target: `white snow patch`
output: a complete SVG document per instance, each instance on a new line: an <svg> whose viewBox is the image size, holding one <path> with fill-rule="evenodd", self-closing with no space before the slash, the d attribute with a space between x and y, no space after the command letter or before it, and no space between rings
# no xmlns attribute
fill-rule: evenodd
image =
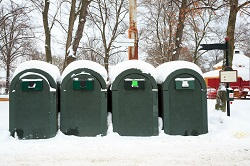
<svg viewBox="0 0 250 166"><path fill-rule="evenodd" d="M214 65L213 68L215 69L219 67L222 67L223 65L223 61L220 61L220 62Z"/></svg>
<svg viewBox="0 0 250 166"><path fill-rule="evenodd" d="M234 65L232 66L239 67L245 67L249 69L250 65L250 58L242 54L234 54L232 64Z"/></svg>
<svg viewBox="0 0 250 166"><path fill-rule="evenodd" d="M219 78L219 72L221 69L217 70L215 70L204 73L203 76L205 78L214 77Z"/></svg>
<svg viewBox="0 0 250 166"><path fill-rule="evenodd" d="M43 61L33 60L29 61L27 61L23 63L20 64L15 71L12 78L13 78L18 74L23 71L29 69L39 69L47 73L52 76L52 78L56 81L54 82L58 82L60 79L60 73L58 67L56 66Z"/></svg>
<svg viewBox="0 0 250 166"><path fill-rule="evenodd" d="M101 65L95 62L87 60L77 60L79 61L75 61L71 63L67 66L63 72L61 77L61 81L71 72L77 69L84 68L92 70L98 73L102 76L105 81L107 81L107 72L105 68Z"/></svg>
<svg viewBox="0 0 250 166"><path fill-rule="evenodd" d="M119 63L111 68L110 69L110 75L109 75L111 83L113 83L118 75L123 72L129 69L137 69L141 71L143 73L149 74L153 77L156 78L156 72L154 66L153 66L150 64L140 60L126 60L128 61L124 61L120 63Z"/></svg>
<svg viewBox="0 0 250 166"><path fill-rule="evenodd" d="M42 81L44 79L22 79L22 81L26 82L31 81Z"/></svg>
<svg viewBox="0 0 250 166"><path fill-rule="evenodd" d="M233 69L238 71L238 76L242 78L242 80L247 81L249 81L250 79L250 68L244 67L233 67Z"/></svg>
<svg viewBox="0 0 250 166"><path fill-rule="evenodd" d="M196 79L192 78L176 78L175 81L194 81Z"/></svg>
<svg viewBox="0 0 250 166"><path fill-rule="evenodd" d="M68 55L68 57L71 57L76 58L74 54L74 52L72 46L70 46L67 51Z"/></svg>
<svg viewBox="0 0 250 166"><path fill-rule="evenodd" d="M191 62L185 61L170 61L172 62L167 62L163 64L162 64L156 68L157 74L157 78L156 80L158 84L159 84L163 83L170 74L175 71L181 69L189 69L193 70L197 72L201 75L202 75L202 72L200 68L195 64Z"/></svg>
<svg viewBox="0 0 250 166"><path fill-rule="evenodd" d="M241 91L248 92L250 91L248 88L245 88Z"/></svg>

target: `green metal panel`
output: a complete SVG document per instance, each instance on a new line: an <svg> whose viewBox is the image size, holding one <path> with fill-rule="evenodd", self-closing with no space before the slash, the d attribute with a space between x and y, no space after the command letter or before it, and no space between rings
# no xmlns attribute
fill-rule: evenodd
<svg viewBox="0 0 250 166"><path fill-rule="evenodd" d="M21 85L21 89L24 91L31 91L29 92L34 91L42 91L43 89L43 81L42 79L36 80L23 80L22 78Z"/></svg>
<svg viewBox="0 0 250 166"><path fill-rule="evenodd" d="M195 89L194 78L176 78L175 81L176 89L179 90L188 89L192 90Z"/></svg>
<svg viewBox="0 0 250 166"><path fill-rule="evenodd" d="M197 135L204 134L208 132L207 119L207 106L206 91L206 87L204 79L196 72L192 70L188 69L182 69L174 72L167 77L164 83L160 85L161 93L160 98L162 106L160 107L163 114L163 120L164 132L168 134L175 135ZM179 88L179 90L176 86L176 78L181 78L185 81L185 78L194 78L194 81L192 81L194 89L190 90L191 89Z"/></svg>
<svg viewBox="0 0 250 166"><path fill-rule="evenodd" d="M156 82L154 80L150 75L142 73L138 70L134 69L129 70L125 71L118 76L112 85L112 111L113 131L118 133L119 135L126 136L149 136L158 135L158 102L157 100L158 94ZM137 83L134 83L133 84L133 80L139 81ZM132 87L132 85L137 85L139 87ZM143 88L139 88L140 86L144 86ZM144 85L140 84L141 81Z"/></svg>
<svg viewBox="0 0 250 166"><path fill-rule="evenodd" d="M60 99L61 97L60 108L61 113L60 116L60 130L67 135L86 136L106 135L107 129L107 93L106 84L103 78L97 73L92 70L83 68L70 72L63 80L61 86ZM79 86L80 82L84 80L84 86Z"/></svg>
<svg viewBox="0 0 250 166"><path fill-rule="evenodd" d="M81 80L77 78L73 79L73 89L76 90L94 90L94 79Z"/></svg>
<svg viewBox="0 0 250 166"><path fill-rule="evenodd" d="M9 117L9 130L12 136L17 135L19 139L39 139L50 138L55 136L57 132L57 108L56 104L57 94L56 89L52 90L49 81L54 83L51 85L56 85L52 77L44 73L46 72L36 69L29 69L20 73L12 80L10 88ZM29 85L25 84L31 80L30 82L37 82L39 88L42 84L42 89L38 88L35 90L25 89ZM19 77L28 72L33 72L29 75L24 76L21 80ZM37 73L44 76L43 78L35 73ZM33 81L37 79L39 81ZM23 84L25 86L19 86ZM46 77L47 80L45 80L45 75ZM25 90L21 89L24 88Z"/></svg>
<svg viewBox="0 0 250 166"><path fill-rule="evenodd" d="M124 82L124 89L129 90L141 90L145 89L145 80L143 79L125 79Z"/></svg>

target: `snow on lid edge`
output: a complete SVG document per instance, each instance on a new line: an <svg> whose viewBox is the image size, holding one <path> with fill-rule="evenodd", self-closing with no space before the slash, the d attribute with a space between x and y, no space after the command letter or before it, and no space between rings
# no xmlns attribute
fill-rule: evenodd
<svg viewBox="0 0 250 166"><path fill-rule="evenodd" d="M58 82L60 79L60 73L58 67L56 66L43 61L35 60L30 60L32 61L27 61L20 64L16 69L13 75L12 79L21 72L28 69L38 69L43 71L49 74L55 81L56 82Z"/></svg>
<svg viewBox="0 0 250 166"><path fill-rule="evenodd" d="M141 71L143 73L150 74L155 80L156 78L156 74L155 67L148 63L140 60L127 60L120 63L119 63L110 69L110 73L109 74L111 83L113 83L118 75L125 71L129 69L137 69Z"/></svg>
<svg viewBox="0 0 250 166"><path fill-rule="evenodd" d="M101 65L100 64L93 61L87 60L77 60L79 61L75 61L71 63L67 66L63 72L61 77L61 81L71 72L77 69L85 68L88 69L92 70L98 73L102 76L105 81L107 81L107 72L105 68Z"/></svg>

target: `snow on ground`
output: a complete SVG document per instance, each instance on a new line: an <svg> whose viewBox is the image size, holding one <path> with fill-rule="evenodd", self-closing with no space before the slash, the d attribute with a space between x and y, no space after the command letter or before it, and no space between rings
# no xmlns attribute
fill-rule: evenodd
<svg viewBox="0 0 250 166"><path fill-rule="evenodd" d="M110 124L110 114L109 117L109 128L108 135L104 137L86 137L66 136L59 132L55 138L43 140L19 140L9 137L8 128L8 102L0 102L0 166L18 166L22 165L27 166L31 165L42 166L66 166L71 165L76 166L80 165L93 166L149 166L155 165L159 166L172 165L224 165L229 166L231 165L250 166L250 100L235 100L231 106L231 117L227 117L225 113L219 112L214 110L215 100L208 100L208 113L209 133L201 136L172 136L164 134L161 130L160 136L148 137L122 137L112 132L112 127Z"/></svg>
<svg viewBox="0 0 250 166"><path fill-rule="evenodd" d="M0 98L9 98L9 95L1 95L0 93Z"/></svg>

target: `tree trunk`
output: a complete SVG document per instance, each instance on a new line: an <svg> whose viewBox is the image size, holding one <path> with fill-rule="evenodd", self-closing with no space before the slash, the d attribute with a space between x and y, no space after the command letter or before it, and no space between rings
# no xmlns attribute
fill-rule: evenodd
<svg viewBox="0 0 250 166"><path fill-rule="evenodd" d="M79 21L78 26L75 37L73 43L73 51L75 56L81 39L83 34L84 27L86 20L87 14L88 16L88 12L87 10L89 5L91 1L87 0L83 0L82 5L80 10Z"/></svg>
<svg viewBox="0 0 250 166"><path fill-rule="evenodd" d="M82 0L80 9L79 14L79 20L77 30L74 39L72 43L72 47L73 53L74 56L70 56L66 54L69 54L67 53L68 49L66 49L66 53L64 67L65 68L72 62L76 59L76 53L79 46L80 41L83 35L84 26L86 21L86 19L88 12L87 10L89 5L92 0ZM72 21L71 19L70 21ZM72 30L73 32L73 29Z"/></svg>
<svg viewBox="0 0 250 166"><path fill-rule="evenodd" d="M109 58L110 57L106 56L104 58L104 66L107 72L110 70L108 69L109 67Z"/></svg>
<svg viewBox="0 0 250 166"><path fill-rule="evenodd" d="M235 39L234 41L235 28L236 20L238 9L238 0L230 0L230 12L228 21L227 32L227 37L229 37L228 51L229 65L230 66L232 66L232 61L234 53L234 45ZM226 111L226 106L227 96L226 92L222 91L221 93L218 89L218 93L216 97L216 104L215 106L217 110L220 110L224 112Z"/></svg>
<svg viewBox="0 0 250 166"><path fill-rule="evenodd" d="M51 37L50 30L48 22L48 15L49 7L50 3L49 0L45 0L45 2L44 9L42 13L43 17L43 23L45 35L45 48L46 60L47 62L52 64L51 46Z"/></svg>
<svg viewBox="0 0 250 166"><path fill-rule="evenodd" d="M75 12L76 4L76 0L72 0L70 14L69 18L69 22L67 36L66 46L65 55L65 59L63 68L64 70L67 65L67 60L69 52L69 50L68 50L71 45L72 41L72 37L74 25L76 17L76 10Z"/></svg>
<svg viewBox="0 0 250 166"><path fill-rule="evenodd" d="M229 55L228 53L229 61L229 66L232 66L232 61L234 53L234 47L235 41L234 37L235 33L235 28L236 20L238 9L238 0L230 0L230 12L228 21L227 32L227 37L229 37L229 49L228 51Z"/></svg>
<svg viewBox="0 0 250 166"><path fill-rule="evenodd" d="M179 15L177 27L175 41L175 48L176 46L175 53L173 55L172 60L175 61L173 60L178 60L180 55L181 48L182 48L181 46L183 34L185 24L184 24L186 17L187 0L182 0L182 2L181 7L179 11Z"/></svg>
<svg viewBox="0 0 250 166"><path fill-rule="evenodd" d="M9 93L10 81L10 56L7 56L6 67L6 85L5 94L7 95Z"/></svg>
<svg viewBox="0 0 250 166"><path fill-rule="evenodd" d="M169 37L168 46L167 59L166 60L167 62L171 60L173 55L173 46L174 44L172 40L173 33L173 29L171 21L171 19L170 17L168 22L169 26Z"/></svg>

